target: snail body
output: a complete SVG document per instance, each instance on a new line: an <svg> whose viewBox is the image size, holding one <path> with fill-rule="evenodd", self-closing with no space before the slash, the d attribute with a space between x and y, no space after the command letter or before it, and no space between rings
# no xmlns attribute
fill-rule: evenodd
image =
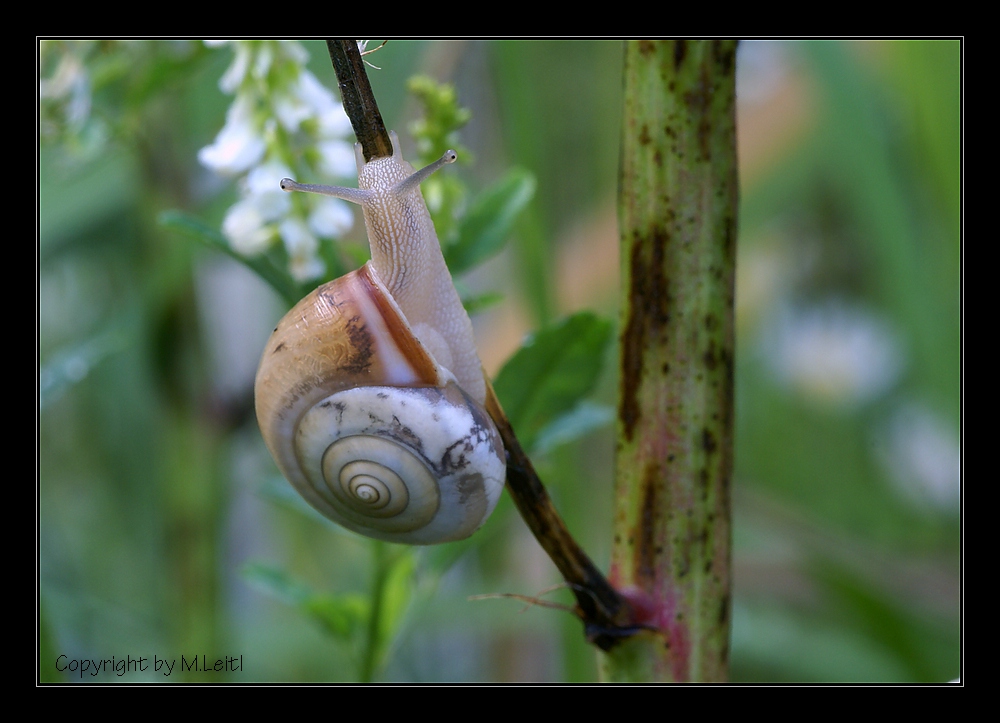
<svg viewBox="0 0 1000 723"><path fill-rule="evenodd" d="M394 155L365 162L357 145L359 189L313 186L282 180L282 189L326 193L362 205L373 259L360 269L315 289L282 318L265 347L255 385L255 405L262 436L283 474L315 509L341 525L366 535L395 542L425 544L463 539L480 527L498 502L505 478L505 454L496 427L484 409L486 383L474 344L471 324L451 281L419 184L428 175L456 158L451 150L436 163L416 172L400 156L398 138L392 133Z"/></svg>

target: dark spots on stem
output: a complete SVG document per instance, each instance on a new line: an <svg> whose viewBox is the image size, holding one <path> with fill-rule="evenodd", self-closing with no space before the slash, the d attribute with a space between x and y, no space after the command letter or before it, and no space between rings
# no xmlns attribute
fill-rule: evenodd
<svg viewBox="0 0 1000 723"><path fill-rule="evenodd" d="M678 71L682 66L687 55L687 41L683 40L677 40L674 44L673 62L675 71Z"/></svg>
<svg viewBox="0 0 1000 723"><path fill-rule="evenodd" d="M626 439L631 441L641 415L639 396L642 379L643 357L647 347L658 343L671 319L670 309L671 303L670 289L665 273L665 258L670 234L665 226L657 226L645 234L635 231L631 240L629 279L629 316L622 333L622 375L621 379L622 391L619 413Z"/></svg>
<svg viewBox="0 0 1000 723"><path fill-rule="evenodd" d="M702 434L701 445L706 454L710 455L714 453L718 447L715 437L711 431L706 427L703 427Z"/></svg>
<svg viewBox="0 0 1000 723"><path fill-rule="evenodd" d="M712 51L713 59L723 77L731 75L734 71L736 51L736 45L723 41L717 40L712 42Z"/></svg>
<svg viewBox="0 0 1000 723"><path fill-rule="evenodd" d="M707 370L710 372L715 370L718 363L716 345L714 340L709 342L708 347L702 356L702 360Z"/></svg>
<svg viewBox="0 0 1000 723"><path fill-rule="evenodd" d="M653 588L658 567L658 554L662 549L656 540L657 520L660 510L660 495L663 488L660 472L657 463L650 463L645 469L641 483L642 505L637 527L638 534L634 551L634 565L636 580L639 587L647 590Z"/></svg>

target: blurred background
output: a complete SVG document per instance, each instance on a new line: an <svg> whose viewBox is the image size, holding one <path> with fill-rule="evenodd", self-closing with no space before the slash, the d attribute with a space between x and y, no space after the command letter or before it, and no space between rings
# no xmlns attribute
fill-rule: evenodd
<svg viewBox="0 0 1000 723"><path fill-rule="evenodd" d="M195 42L40 42L38 560L40 679L81 679L55 671L55 658L242 656L242 671L106 674L87 680L330 681L373 678L404 681L596 681L596 657L571 614L483 594L514 593L571 605L567 591L545 592L561 580L506 499L484 528L467 542L413 550L372 544L302 511L264 449L253 414L252 384L261 348L288 305L244 266L160 223L161 212L181 209L216 230L239 197L238 185L199 163L198 155L222 130L232 98L218 88L234 50ZM961 673L961 46L958 41L766 42L742 42L738 58L738 115L741 197L737 292L736 438L732 679L738 681L947 681ZM534 173L538 189L504 252L458 281L467 290L502 293L503 300L473 317L486 371L495 374L531 331L584 308L617 322L619 272L615 206L621 106L622 45L617 42L391 42L373 55L369 74L387 126L399 131L407 159L415 155L407 130L420 112L405 83L416 72L453 84L472 117L459 136L471 162L452 167L473 194L516 166ZM610 550L614 439L610 424L569 445L553 442L537 452L536 465L572 529L598 564L606 568ZM379 645L373 652L366 629L375 563L389 571ZM331 90L337 85L323 42L302 42L311 72ZM617 349L609 349L593 408L615 408ZM359 216L344 243L363 248L364 229Z"/></svg>

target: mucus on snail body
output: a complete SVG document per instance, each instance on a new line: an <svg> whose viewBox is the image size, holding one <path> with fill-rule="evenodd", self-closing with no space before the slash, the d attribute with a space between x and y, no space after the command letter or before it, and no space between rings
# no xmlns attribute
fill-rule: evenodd
<svg viewBox="0 0 1000 723"><path fill-rule="evenodd" d="M505 479L505 453L496 428L485 409L486 383L474 343L471 323L453 285L418 184L456 156L451 150L435 163L417 172L401 158L397 136L391 133L394 155L365 162L357 144L358 189L300 184L284 178L281 188L327 194L362 205L373 259L357 271L323 285L299 302L279 323L265 347L255 385L256 411L263 438L283 474L312 506L333 521L365 535L394 542L425 544L463 539L480 527L497 504Z"/></svg>

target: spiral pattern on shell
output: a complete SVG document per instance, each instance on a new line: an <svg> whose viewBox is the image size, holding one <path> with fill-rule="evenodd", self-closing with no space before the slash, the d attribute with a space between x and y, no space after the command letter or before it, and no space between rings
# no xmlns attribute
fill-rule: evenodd
<svg viewBox="0 0 1000 723"><path fill-rule="evenodd" d="M442 388L364 387L341 391L326 398L306 411L298 425L293 440L295 456L307 486L299 490L313 506L335 521L362 534L391 541L424 544L463 539L476 530L491 513L502 491L505 473L502 444L485 411L452 382Z"/></svg>

